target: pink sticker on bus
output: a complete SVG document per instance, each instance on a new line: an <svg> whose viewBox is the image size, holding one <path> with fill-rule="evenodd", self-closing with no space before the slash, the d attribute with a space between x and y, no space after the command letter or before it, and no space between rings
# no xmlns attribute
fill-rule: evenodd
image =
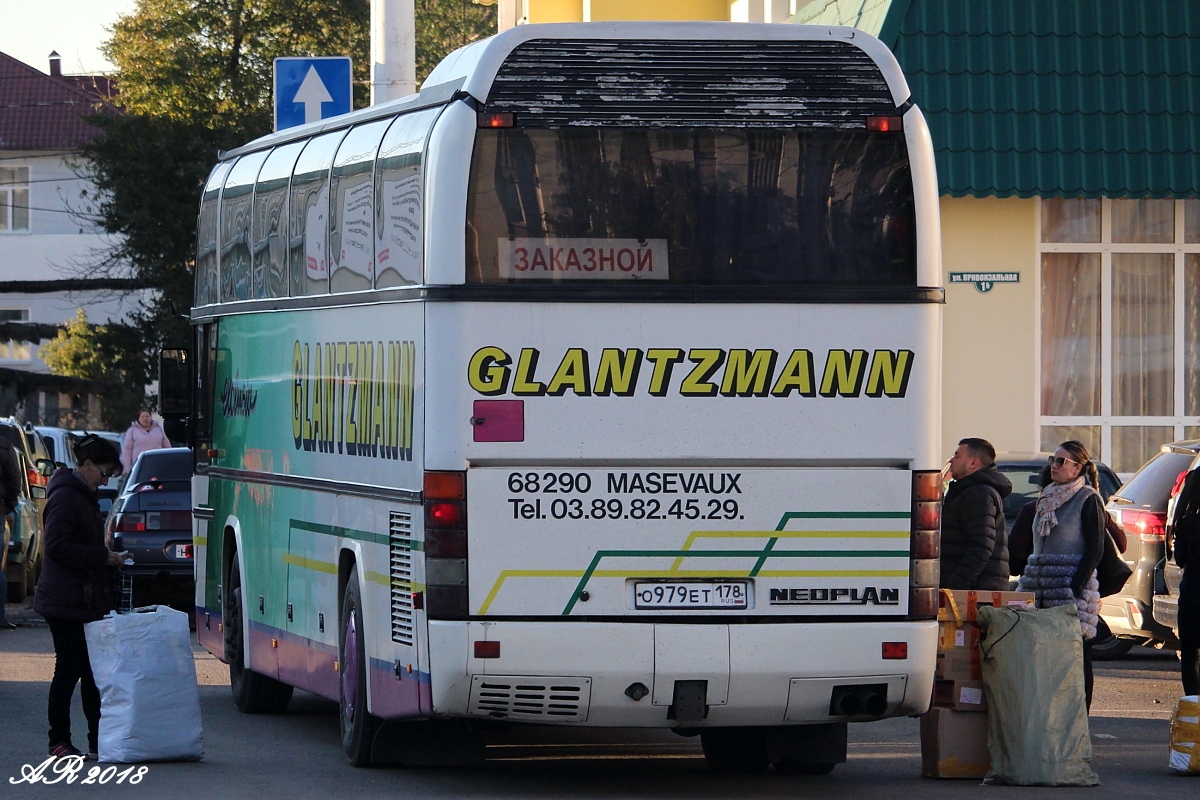
<svg viewBox="0 0 1200 800"><path fill-rule="evenodd" d="M475 400L473 406L473 441L478 442L524 442L524 400Z"/></svg>

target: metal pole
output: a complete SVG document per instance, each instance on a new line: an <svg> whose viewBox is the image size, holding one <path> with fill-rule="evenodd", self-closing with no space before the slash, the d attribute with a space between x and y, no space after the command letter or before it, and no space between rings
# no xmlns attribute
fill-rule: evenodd
<svg viewBox="0 0 1200 800"><path fill-rule="evenodd" d="M371 0L371 105L379 104L417 93L415 58L415 15L414 0Z"/></svg>

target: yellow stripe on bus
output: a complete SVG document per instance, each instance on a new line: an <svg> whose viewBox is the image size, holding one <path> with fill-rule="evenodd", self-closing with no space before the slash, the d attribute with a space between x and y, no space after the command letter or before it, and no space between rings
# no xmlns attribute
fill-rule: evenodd
<svg viewBox="0 0 1200 800"><path fill-rule="evenodd" d="M193 540L194 545L199 546L207 546L208 542L208 537L195 537L194 535Z"/></svg>
<svg viewBox="0 0 1200 800"><path fill-rule="evenodd" d="M681 548L689 551L696 540L702 538L733 539L757 538L822 539L854 538L861 539L908 539L911 533L906 530L871 531L730 531L712 530L714 531L692 531ZM678 570L686 557L680 556L675 561L671 570ZM769 558L769 550L763 554Z"/></svg>
<svg viewBox="0 0 1200 800"><path fill-rule="evenodd" d="M677 570L673 568L668 570L593 570L591 577L624 578L734 578L728 570ZM757 574L761 577L807 577L811 578L840 577L908 577L907 570L763 570ZM585 574L585 570L503 570L498 576L492 588L477 612L478 616L486 614L502 586L509 577L554 578L580 578Z"/></svg>
<svg viewBox="0 0 1200 800"><path fill-rule="evenodd" d="M288 554L284 554L282 560L287 564L319 572L336 575L337 573L337 567L335 564Z"/></svg>
<svg viewBox="0 0 1200 800"><path fill-rule="evenodd" d="M282 559L285 563L306 569L328 574L337 574L337 566L331 563L284 553ZM393 585L402 588L406 587L412 591L423 591L425 587L422 583L396 581L394 585L389 575L367 570L364 575L366 581L391 588Z"/></svg>

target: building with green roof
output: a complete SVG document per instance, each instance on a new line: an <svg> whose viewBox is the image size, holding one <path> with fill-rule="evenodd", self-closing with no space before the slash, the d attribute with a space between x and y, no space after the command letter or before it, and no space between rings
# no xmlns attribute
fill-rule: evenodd
<svg viewBox="0 0 1200 800"><path fill-rule="evenodd" d="M1061 441L1078 437L1121 473L1132 473L1163 441L1200 437L1200 104L1200 0L812 0L797 10L793 23L851 25L878 37L893 49L930 127L937 159L946 277L944 434L947 453L960 437L981 435L1008 450L1052 449ZM968 281L976 274L1006 276L1012 283Z"/></svg>

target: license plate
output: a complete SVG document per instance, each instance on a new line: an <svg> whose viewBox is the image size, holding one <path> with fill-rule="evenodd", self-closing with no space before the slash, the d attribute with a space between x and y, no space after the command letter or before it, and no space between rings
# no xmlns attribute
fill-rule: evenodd
<svg viewBox="0 0 1200 800"><path fill-rule="evenodd" d="M722 608L743 609L748 607L748 589L746 581L713 581L709 582L668 582L636 583L634 589L635 609L691 609Z"/></svg>
<svg viewBox="0 0 1200 800"><path fill-rule="evenodd" d="M193 559L193 545L189 544L181 544L175 546L175 558L180 559Z"/></svg>

